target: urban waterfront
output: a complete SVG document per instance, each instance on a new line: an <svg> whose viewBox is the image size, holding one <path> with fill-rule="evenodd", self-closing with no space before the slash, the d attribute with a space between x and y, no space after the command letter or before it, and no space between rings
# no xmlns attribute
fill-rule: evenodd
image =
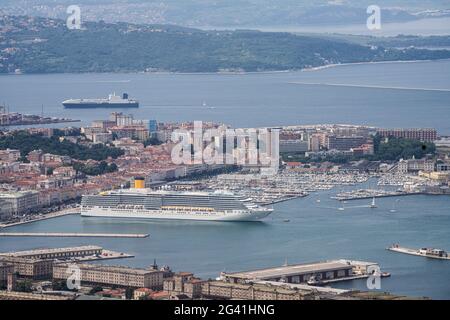
<svg viewBox="0 0 450 320"><path fill-rule="evenodd" d="M13 112L40 114L43 106L45 116L62 117L83 120L72 126L84 126L95 120L104 119L110 110L102 109L65 109L60 102L70 98L88 98L105 97L110 93L128 92L131 97L140 100L140 108L135 110L114 110L132 114L138 119L156 119L162 122L189 121L198 120L220 122L236 127L248 127L327 123L347 123L385 127L434 127L442 135L450 135L450 115L447 110L450 99L450 60L437 61L400 62L373 64L354 64L312 71L267 73L230 74L78 74L16 75L0 76L1 103L6 103ZM51 127L68 125L60 124Z"/></svg>
<svg viewBox="0 0 450 320"><path fill-rule="evenodd" d="M363 260L378 263L382 271L391 272L391 277L382 279L381 290L394 294L437 299L450 299L448 262L391 252L385 249L395 243L411 248L434 247L450 250L450 196L413 195L377 199L377 208L369 208L371 199L349 201L344 205L331 198L341 193L358 189L375 189L373 179L354 186L335 183L332 190L302 193L319 185L316 180L302 177L296 183L299 198L274 204L274 213L261 222L202 222L93 218L71 215L5 228L1 232L101 234L149 234L149 238L73 238L1 237L0 252L86 245L96 245L135 256L121 260L117 264L147 268L156 260L160 266L169 265L174 271L188 271L203 279L218 277L222 271L230 272L281 266L286 262L292 264L339 259ZM82 120L72 126L89 127L94 120L106 119L111 111L131 112L136 119L152 119L168 123L194 120L213 121L237 127L280 126L325 123L344 123L392 128L435 128L440 136L450 135L450 117L448 111L450 96L450 61L356 64L299 72L232 74L67 74L0 76L2 98L13 112L40 114L42 104L45 115ZM115 160L122 171L105 175L88 177L99 191L105 182L112 183L104 189L116 187L124 176L144 173L149 175L160 164L170 165L167 151L163 146L142 147L140 152L127 154L122 162ZM141 103L140 109L129 110L85 109L81 110L64 109L61 103L64 99L80 97L100 97L113 92L127 92ZM330 284L334 288L368 290L365 279ZM312 169L294 159L289 170L306 170L325 184L319 168ZM275 199L285 190L293 189L292 179L285 184L277 185L273 188ZM398 173L407 179L391 189L410 181L416 182L418 175L407 175L409 169L406 163L406 172ZM55 191L60 194L74 188L68 185ZM221 183L211 180L212 189L221 187ZM43 127L66 127L68 124L51 124ZM155 154L160 157L156 165L150 161ZM367 165L359 174L369 177ZM79 183L77 192L85 192L84 185ZM22 94L22 88L27 88L27 95ZM346 173L355 178L358 174ZM284 180L281 172L277 178ZM325 170L332 172L332 165ZM385 190L391 187L379 186Z"/></svg>
<svg viewBox="0 0 450 320"><path fill-rule="evenodd" d="M144 239L46 238L1 238L0 245L1 252L43 247L57 247L96 244L115 251L131 253L135 258L121 260L120 264L138 267L149 267L155 258L160 265L167 264L176 270L188 270L203 278L215 278L223 271L240 271L282 265L287 259L290 264L343 258L357 259L379 263L382 270L390 272L393 276L382 280L381 289L396 294L415 296L426 296L436 299L450 299L448 262L394 253L384 249L393 243L415 248L434 246L448 250L450 246L448 228L450 224L450 196L425 196L425 195L377 199L377 209L356 207L368 204L369 200L348 201L345 211L338 211L339 202L329 198L336 193L336 189L314 193L307 197L276 204L274 214L262 222L250 223L218 222L149 221L120 219L83 218L79 216L67 216L4 229L5 232L72 232L95 233L148 233L151 237ZM352 288L367 290L365 279L332 284L335 288ZM356 188L348 186L338 189L344 191ZM397 212L389 212L395 203ZM367 182L360 186L365 188L373 182Z"/></svg>

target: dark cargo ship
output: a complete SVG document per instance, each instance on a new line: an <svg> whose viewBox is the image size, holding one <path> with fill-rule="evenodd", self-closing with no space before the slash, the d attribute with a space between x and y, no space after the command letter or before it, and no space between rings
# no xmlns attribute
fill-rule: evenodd
<svg viewBox="0 0 450 320"><path fill-rule="evenodd" d="M129 99L128 94L124 93L122 97L116 96L114 92L113 94L110 94L108 98L96 99L71 99L63 101L62 103L65 108L139 108L139 102L133 99Z"/></svg>

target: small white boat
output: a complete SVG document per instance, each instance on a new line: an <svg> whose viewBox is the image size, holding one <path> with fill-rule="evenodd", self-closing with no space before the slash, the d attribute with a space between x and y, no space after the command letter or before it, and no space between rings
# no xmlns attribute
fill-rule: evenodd
<svg viewBox="0 0 450 320"><path fill-rule="evenodd" d="M317 276L313 275L315 276L311 276L309 280L307 282L308 285L315 286L321 285L322 283L321 279Z"/></svg>
<svg viewBox="0 0 450 320"><path fill-rule="evenodd" d="M375 197L373 197L372 202L370 205L370 208L377 208L375 201Z"/></svg>

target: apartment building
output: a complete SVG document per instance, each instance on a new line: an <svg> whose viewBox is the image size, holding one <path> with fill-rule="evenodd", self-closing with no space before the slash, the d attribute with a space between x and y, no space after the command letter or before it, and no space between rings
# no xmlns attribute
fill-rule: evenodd
<svg viewBox="0 0 450 320"><path fill-rule="evenodd" d="M87 264L77 264L81 272L81 282L86 283L117 286L140 288L161 289L163 285L163 271L146 269L137 269L119 266L111 266ZM67 279L70 275L67 271L70 265L64 263L62 264L57 264L53 266L53 278L56 279L63 280Z"/></svg>

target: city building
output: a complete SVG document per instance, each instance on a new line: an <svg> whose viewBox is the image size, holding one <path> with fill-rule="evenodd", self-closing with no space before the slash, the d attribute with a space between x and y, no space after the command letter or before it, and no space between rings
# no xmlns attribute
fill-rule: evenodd
<svg viewBox="0 0 450 320"><path fill-rule="evenodd" d="M209 299L222 299L245 300L313 300L319 295L310 290L303 290L289 287L288 285L284 286L277 286L269 284L249 283L232 283L220 281L207 281L202 284L202 297Z"/></svg>
<svg viewBox="0 0 450 320"><path fill-rule="evenodd" d="M151 135L155 134L157 132L158 128L158 124L156 120L149 120L149 126L148 128Z"/></svg>
<svg viewBox="0 0 450 320"><path fill-rule="evenodd" d="M116 121L106 120L96 120L91 123L91 126L96 128L100 128L104 131L108 130L107 129L112 127L116 125L117 124Z"/></svg>
<svg viewBox="0 0 450 320"><path fill-rule="evenodd" d="M8 275L14 273L14 267L12 264L4 262L0 262L0 287L5 286L6 286L8 278Z"/></svg>
<svg viewBox="0 0 450 320"><path fill-rule="evenodd" d="M436 129L428 128L400 128L396 129L378 129L377 132L380 136L385 138L390 137L410 139L418 140L426 142L432 142L437 140L437 133Z"/></svg>
<svg viewBox="0 0 450 320"><path fill-rule="evenodd" d="M413 157L412 159L404 160L405 159L400 159L398 163L397 169L399 173L417 172L421 171L430 172L434 171L435 167L435 162L434 160L424 159L416 159Z"/></svg>
<svg viewBox="0 0 450 320"><path fill-rule="evenodd" d="M286 153L299 153L308 151L308 143L307 141L297 140L280 140L279 143L279 152Z"/></svg>
<svg viewBox="0 0 450 320"><path fill-rule="evenodd" d="M44 153L42 150L34 150L30 152L29 152L27 156L27 159L31 162L40 162L42 161L42 157Z"/></svg>
<svg viewBox="0 0 450 320"><path fill-rule="evenodd" d="M234 283L243 283L254 280L260 280L281 282L288 283L306 283L312 277L318 277L329 280L348 277L353 275L353 266L345 261L335 260L337 261L330 261L307 264L289 265L274 268L262 269L250 271L231 273L221 273L221 279L227 282Z"/></svg>
<svg viewBox="0 0 450 320"><path fill-rule="evenodd" d="M94 133L92 136L92 141L95 143L100 143L105 144L111 142L113 139L113 135L110 133L103 132L101 133Z"/></svg>
<svg viewBox="0 0 450 320"><path fill-rule="evenodd" d="M193 273L187 272L180 272L173 275L173 277L168 279L164 280L163 286L163 290L169 294L174 295L183 294L192 299L201 297L202 293L202 285L205 281L194 277Z"/></svg>
<svg viewBox="0 0 450 320"><path fill-rule="evenodd" d="M450 163L448 162L444 162L442 163L438 163L436 166L436 171L441 172L446 171L444 172L450 171Z"/></svg>
<svg viewBox="0 0 450 320"><path fill-rule="evenodd" d="M152 289L146 288L138 288L134 290L133 297L134 300L140 300L144 297L148 297L154 292Z"/></svg>
<svg viewBox="0 0 450 320"><path fill-rule="evenodd" d="M53 260L49 259L29 259L20 257L8 256L0 256L0 262L6 263L10 264L14 266L14 272L18 274L19 276L34 279L51 279L52 275L53 265Z"/></svg>
<svg viewBox="0 0 450 320"><path fill-rule="evenodd" d="M116 125L119 126L129 126L133 125L133 116L131 115L125 115L121 113L120 113L116 115Z"/></svg>
<svg viewBox="0 0 450 320"><path fill-rule="evenodd" d="M13 209L12 204L5 200L1 199L0 200L0 221L5 221L11 219L13 216Z"/></svg>
<svg viewBox="0 0 450 320"><path fill-rule="evenodd" d="M2 256L19 257L29 259L64 259L78 257L98 255L102 255L103 248L98 246L89 245L89 246L70 247L64 248L57 248L41 249L21 251L0 254Z"/></svg>
<svg viewBox="0 0 450 320"><path fill-rule="evenodd" d="M94 137L95 134L104 133L104 129L101 127L82 127L81 129L81 133L85 135L87 139L93 141Z"/></svg>
<svg viewBox="0 0 450 320"><path fill-rule="evenodd" d="M310 136L309 141L309 145L308 149L313 152L315 152L320 151L321 143L321 139L319 135L315 134L314 134Z"/></svg>
<svg viewBox="0 0 450 320"><path fill-rule="evenodd" d="M146 269L136 269L127 267L86 264L77 264L81 272L81 282L85 283L105 285L140 288L161 289L163 285L163 271ZM70 276L67 272L69 265L64 263L60 264L55 264L53 267L53 279L64 280Z"/></svg>
<svg viewBox="0 0 450 320"><path fill-rule="evenodd" d="M35 191L21 191L17 192L0 193L0 199L7 203L8 206L11 206L12 210L12 213L16 215L28 213L39 206L39 192Z"/></svg>
<svg viewBox="0 0 450 320"><path fill-rule="evenodd" d="M20 157L20 152L19 150L11 149L8 149L4 150L0 150L0 162L7 162L9 163L17 161Z"/></svg>
<svg viewBox="0 0 450 320"><path fill-rule="evenodd" d="M367 143L367 137L361 136L343 136L329 135L327 141L327 146L328 150L335 150L344 151L359 147L362 145Z"/></svg>

